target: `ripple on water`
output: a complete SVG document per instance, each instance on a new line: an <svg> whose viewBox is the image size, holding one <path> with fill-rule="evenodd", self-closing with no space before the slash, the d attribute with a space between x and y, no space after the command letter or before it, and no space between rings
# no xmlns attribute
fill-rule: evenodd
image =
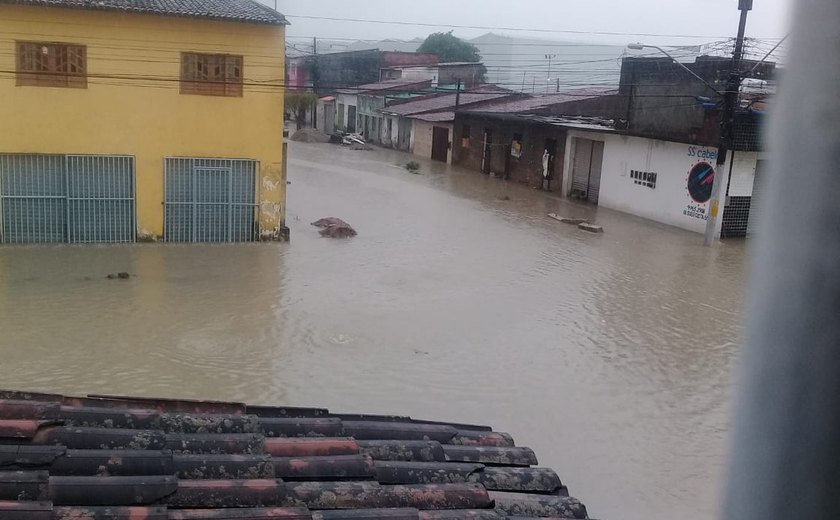
<svg viewBox="0 0 840 520"><path fill-rule="evenodd" d="M196 397L324 406L351 412L388 413L491 424L545 455L540 464L557 467L575 495L586 500L593 516L637 520L663 516L696 520L712 515L728 422L730 367L739 345L744 247L700 248L697 237L618 214L569 204L493 179L423 162L422 175L411 176L391 166L405 156L382 151L359 153L332 147L327 160L322 147L291 144L289 218L293 242L280 245L190 247L150 246L103 248L0 248L0 380L4 386L78 393L91 391ZM359 237L343 241L321 239L309 222L328 215L342 217L359 230ZM547 212L588 215L607 229L596 237L544 217ZM104 280L105 274L122 270L138 275L126 282Z"/></svg>

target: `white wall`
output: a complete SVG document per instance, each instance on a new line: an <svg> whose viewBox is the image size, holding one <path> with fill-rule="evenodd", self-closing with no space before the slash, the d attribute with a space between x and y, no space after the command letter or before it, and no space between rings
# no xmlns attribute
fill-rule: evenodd
<svg viewBox="0 0 840 520"><path fill-rule="evenodd" d="M566 149L564 184L564 193L568 193L571 181L571 168L574 158L573 138L578 137L601 141L605 143L599 199L600 206L622 211L698 233L705 232L706 219L711 201L704 203L693 201L688 190L688 179L690 170L701 161L716 166L717 149L712 147L704 147L658 140L592 132L570 131ZM756 154L749 156L745 152L742 159L737 157L733 174L737 173L740 186L745 186L747 177L754 173ZM631 170L657 173L656 185L654 189L641 185L637 185L631 177ZM722 211L729 168L727 163L717 175L715 182L724 182L719 205ZM749 179L750 191L753 182Z"/></svg>
<svg viewBox="0 0 840 520"><path fill-rule="evenodd" d="M391 132L389 137L391 146L396 147L398 143L399 133L399 116L389 116L388 118L391 123Z"/></svg>
<svg viewBox="0 0 840 520"><path fill-rule="evenodd" d="M752 196L757 162L759 158L759 152L740 152L734 152L733 166L729 183L729 196Z"/></svg>
<svg viewBox="0 0 840 520"><path fill-rule="evenodd" d="M400 80L419 81L433 80L432 87L437 86L438 67L420 66L415 66L417 67L404 68L403 67Z"/></svg>

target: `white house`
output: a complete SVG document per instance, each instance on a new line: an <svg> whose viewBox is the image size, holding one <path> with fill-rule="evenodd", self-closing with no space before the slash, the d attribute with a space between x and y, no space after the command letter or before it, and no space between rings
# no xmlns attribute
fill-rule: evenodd
<svg viewBox="0 0 840 520"><path fill-rule="evenodd" d="M731 152L721 171L717 171L717 149L713 148L612 133L569 129L567 133L564 163L563 192L573 197L584 198L601 206L636 215L698 233L704 233L711 204L712 180L724 183L720 198L720 208L724 207L727 197L752 197L757 168L762 167L761 155L757 152ZM724 219L718 219L719 234Z"/></svg>

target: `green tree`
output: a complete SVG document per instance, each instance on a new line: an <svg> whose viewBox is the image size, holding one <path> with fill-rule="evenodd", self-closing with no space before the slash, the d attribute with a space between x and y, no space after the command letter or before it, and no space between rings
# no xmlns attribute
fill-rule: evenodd
<svg viewBox="0 0 840 520"><path fill-rule="evenodd" d="M285 96L285 108L290 114L296 125L296 129L300 130L303 126L306 118L306 112L315 107L318 97L316 93L309 91L305 91L287 90Z"/></svg>
<svg viewBox="0 0 840 520"><path fill-rule="evenodd" d="M434 33L428 36L418 49L417 53L424 53L437 54L440 58L441 62L481 62L482 58L477 47L470 43L455 36L450 31ZM481 80L485 80L486 68L482 64L481 69Z"/></svg>
<svg viewBox="0 0 840 520"><path fill-rule="evenodd" d="M481 58L478 48L474 45L455 36L450 31L444 33L442 32L430 34L421 45L417 52L435 54L439 55L441 62L480 62Z"/></svg>

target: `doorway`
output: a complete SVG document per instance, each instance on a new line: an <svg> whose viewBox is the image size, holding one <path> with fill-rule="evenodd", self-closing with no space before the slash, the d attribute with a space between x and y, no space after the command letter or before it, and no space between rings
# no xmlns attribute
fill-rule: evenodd
<svg viewBox="0 0 840 520"><path fill-rule="evenodd" d="M544 146L544 153L542 179L541 187L547 191L551 191L551 185L555 175L555 159L557 151L557 140L553 138L546 138Z"/></svg>
<svg viewBox="0 0 840 520"><path fill-rule="evenodd" d="M604 142L581 138L574 138L573 150L574 150L572 169L572 184L569 196L598 205L604 147Z"/></svg>
<svg viewBox="0 0 840 520"><path fill-rule="evenodd" d="M432 144L431 159L436 161L447 162L449 146L449 129L444 127L437 127L433 127Z"/></svg>
<svg viewBox="0 0 840 520"><path fill-rule="evenodd" d="M481 172L485 174L489 174L491 170L492 148L492 140L493 134L491 128L485 128L484 133L484 142L482 155L482 159Z"/></svg>
<svg viewBox="0 0 840 520"><path fill-rule="evenodd" d="M354 133L356 130L356 106L350 105L348 107L347 127L347 132Z"/></svg>

